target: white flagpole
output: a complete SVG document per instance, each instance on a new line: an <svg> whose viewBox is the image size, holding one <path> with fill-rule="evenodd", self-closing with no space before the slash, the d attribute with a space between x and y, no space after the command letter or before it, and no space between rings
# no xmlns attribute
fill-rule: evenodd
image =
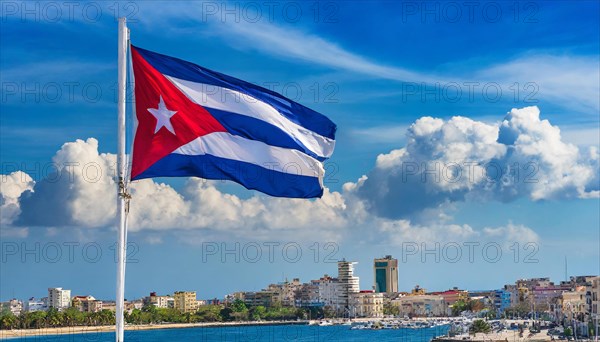
<svg viewBox="0 0 600 342"><path fill-rule="evenodd" d="M117 263L116 300L116 342L124 342L124 294L125 274L127 226L127 218L129 199L129 195L126 187L127 165L125 153L126 145L125 137L126 95L126 86L127 54L129 42L129 32L126 26L126 18L119 18L118 35L118 155L117 159L118 179L118 196L117 211L119 219Z"/></svg>

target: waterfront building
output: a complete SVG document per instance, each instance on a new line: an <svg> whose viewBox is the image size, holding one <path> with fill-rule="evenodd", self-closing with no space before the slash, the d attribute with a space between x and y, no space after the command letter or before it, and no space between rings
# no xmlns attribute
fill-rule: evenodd
<svg viewBox="0 0 600 342"><path fill-rule="evenodd" d="M321 302L319 296L319 286L312 281L309 283L302 284L300 288L296 291L295 300L295 307L321 307L325 304Z"/></svg>
<svg viewBox="0 0 600 342"><path fill-rule="evenodd" d="M178 310L183 313L194 312L198 310L198 305L195 291L178 291L174 293L174 309Z"/></svg>
<svg viewBox="0 0 600 342"><path fill-rule="evenodd" d="M524 305L530 307L532 311L538 308L542 311L550 310L553 301L559 298L562 291L570 289L562 284L557 286L547 277L542 278L518 279L514 285L505 285L504 290L510 293L511 306Z"/></svg>
<svg viewBox="0 0 600 342"><path fill-rule="evenodd" d="M378 258L374 259L373 270L374 268L374 286L375 292L382 293L393 293L398 292L398 260L391 257L391 255L388 255L383 258Z"/></svg>
<svg viewBox="0 0 600 342"><path fill-rule="evenodd" d="M33 297L32 297L26 302L25 303L25 311L29 312L44 311L47 309L46 304L43 300L37 300Z"/></svg>
<svg viewBox="0 0 600 342"><path fill-rule="evenodd" d="M572 291L567 291L563 292L561 300L563 317L564 317L564 325L573 326L578 330L578 336L587 332L587 322L586 317L588 317L586 298L586 286L578 286Z"/></svg>
<svg viewBox="0 0 600 342"><path fill-rule="evenodd" d="M125 301L124 304L124 310L130 313L135 309L140 310L143 308L144 304L143 300L139 299L131 301Z"/></svg>
<svg viewBox="0 0 600 342"><path fill-rule="evenodd" d="M458 301L462 301L466 302L469 297L469 292L465 290L461 290L456 287L445 291L437 292L426 293L430 295L435 295L442 296L447 306L451 306Z"/></svg>
<svg viewBox="0 0 600 342"><path fill-rule="evenodd" d="M592 281L591 289L591 293L588 300L589 300L590 308L589 310L590 314L590 319L592 324L595 328L595 331L599 331L600 325L600 276L596 276Z"/></svg>
<svg viewBox="0 0 600 342"><path fill-rule="evenodd" d="M494 291L494 294L493 303L497 313L499 315L503 314L505 310L509 308L511 305L511 294L510 292L503 289L499 289Z"/></svg>
<svg viewBox="0 0 600 342"><path fill-rule="evenodd" d="M400 315L404 315L412 317L446 316L448 313L448 307L443 297L436 295L408 295L391 300L391 304L399 308Z"/></svg>
<svg viewBox="0 0 600 342"><path fill-rule="evenodd" d="M582 280L573 278L567 282L563 281L559 285L555 285L548 277L541 278L521 279L516 281L514 285L505 285L504 290L510 293L511 306L516 306L520 305L528 307L533 312L553 312L560 311L560 299L563 292L573 290L576 282Z"/></svg>
<svg viewBox="0 0 600 342"><path fill-rule="evenodd" d="M563 292L572 290L570 286L560 285L555 285L551 283L544 286L537 286L533 288L532 293L532 310L537 312L548 311L552 311L553 304L557 302L555 301L560 298Z"/></svg>
<svg viewBox="0 0 600 342"><path fill-rule="evenodd" d="M285 282L277 284L271 284L265 289L267 292L271 292L275 293L274 300L280 303L285 306L295 306L296 297L296 292L303 286L299 278L294 278L291 282L286 280Z"/></svg>
<svg viewBox="0 0 600 342"><path fill-rule="evenodd" d="M275 292L262 290L264 291L252 292L244 292L240 293L241 295L239 299L243 300L247 306L263 306L268 307L279 300L277 300L279 294Z"/></svg>
<svg viewBox="0 0 600 342"><path fill-rule="evenodd" d="M114 301L103 301L103 310L116 311L116 302Z"/></svg>
<svg viewBox="0 0 600 342"><path fill-rule="evenodd" d="M72 306L76 308L82 312L100 312L103 308L103 302L100 300L96 300L93 296L87 295L89 296L74 296L72 300Z"/></svg>
<svg viewBox="0 0 600 342"><path fill-rule="evenodd" d="M57 288L48 288L48 308L55 308L61 310L67 308L71 305L71 291L59 287Z"/></svg>
<svg viewBox="0 0 600 342"><path fill-rule="evenodd" d="M23 311L24 307L23 302L15 298L12 299L6 302L0 303L0 311L5 310L6 310L10 311L13 315L18 316Z"/></svg>
<svg viewBox="0 0 600 342"><path fill-rule="evenodd" d="M337 278L330 277L330 276L326 274L319 279L310 281L312 285L317 287L318 297L318 301L324 306L328 306L335 309L338 303L338 299L341 291L339 282Z"/></svg>
<svg viewBox="0 0 600 342"><path fill-rule="evenodd" d="M338 275L339 289L336 309L341 315L346 316L350 314L349 310L350 308L350 294L359 292L359 277L354 276L354 265L358 263L344 260L338 261Z"/></svg>
<svg viewBox="0 0 600 342"><path fill-rule="evenodd" d="M519 301L519 295L517 287L515 284L508 284L504 286L504 291L508 292L510 295L510 307L513 307L518 305Z"/></svg>
<svg viewBox="0 0 600 342"><path fill-rule="evenodd" d="M169 306L169 299L172 297L166 296L158 296L155 292L151 292L149 296L144 298L144 305L152 305L158 308L168 308Z"/></svg>
<svg viewBox="0 0 600 342"><path fill-rule="evenodd" d="M372 318L377 317L383 317L383 307L384 297L383 293L377 293L372 290L363 290L356 293L351 293L350 296L350 305L349 303L351 317L368 317Z"/></svg>

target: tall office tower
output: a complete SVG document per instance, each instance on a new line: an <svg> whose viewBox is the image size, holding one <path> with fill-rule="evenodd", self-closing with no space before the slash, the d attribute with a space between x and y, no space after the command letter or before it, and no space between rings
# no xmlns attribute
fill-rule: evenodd
<svg viewBox="0 0 600 342"><path fill-rule="evenodd" d="M388 255L383 258L374 259L374 286L375 292L380 293L389 293L398 292L398 260L391 257L391 255Z"/></svg>

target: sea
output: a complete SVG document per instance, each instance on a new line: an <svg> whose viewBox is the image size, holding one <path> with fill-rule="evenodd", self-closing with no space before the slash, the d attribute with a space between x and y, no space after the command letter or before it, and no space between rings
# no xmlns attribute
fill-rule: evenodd
<svg viewBox="0 0 600 342"><path fill-rule="evenodd" d="M429 342L435 337L447 334L450 326L440 326L428 328L411 329L405 328L400 329L362 330L351 330L349 326L341 325L327 326L305 325L263 325L257 326L202 327L146 330L125 330L125 342L180 341L258 342L293 341L319 342L324 341L375 341L379 342L390 341L419 342ZM114 332L59 335L46 335L34 336L12 339L7 341L59 341L82 342L113 342L115 338Z"/></svg>

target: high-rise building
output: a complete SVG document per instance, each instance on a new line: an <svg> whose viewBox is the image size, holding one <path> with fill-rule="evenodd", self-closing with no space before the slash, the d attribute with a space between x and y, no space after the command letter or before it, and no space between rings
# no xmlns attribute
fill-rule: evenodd
<svg viewBox="0 0 600 342"><path fill-rule="evenodd" d="M178 310L184 313L190 312L194 312L198 310L198 304L195 291L179 291L174 293L174 309Z"/></svg>
<svg viewBox="0 0 600 342"><path fill-rule="evenodd" d="M380 293L393 293L398 292L398 259L393 259L391 255L388 255L383 258L374 259L374 282L375 280L374 288L375 292Z"/></svg>
<svg viewBox="0 0 600 342"><path fill-rule="evenodd" d="M64 289L60 288L48 288L48 308L55 308L60 310L71 306L71 290Z"/></svg>
<svg viewBox="0 0 600 342"><path fill-rule="evenodd" d="M338 277L339 287L337 309L342 315L350 315L349 309L350 307L350 297L352 293L359 293L359 277L354 276L353 272L354 270L354 265L358 262L352 262L344 260L338 261Z"/></svg>

